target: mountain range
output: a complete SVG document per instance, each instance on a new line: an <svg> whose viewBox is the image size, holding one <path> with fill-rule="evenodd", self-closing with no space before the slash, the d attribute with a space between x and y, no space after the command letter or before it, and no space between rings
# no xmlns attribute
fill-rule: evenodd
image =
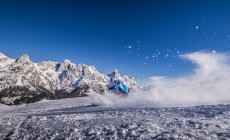
<svg viewBox="0 0 230 140"><path fill-rule="evenodd" d="M0 103L8 105L15 105L26 104L35 102L46 99L50 100L54 99L58 99L76 97L89 96L92 94L100 93L100 94L104 93L108 91L108 87L110 87L114 84L113 80L119 79L125 82L131 91L137 90L138 85L133 77L125 76L121 76L117 70L115 70L110 74L103 74L98 71L94 66L90 66L83 64L79 64L77 65L66 59L62 62L43 61L39 63L35 63L31 61L28 55L24 54L20 57L16 59L9 58L2 53L0 53Z"/></svg>

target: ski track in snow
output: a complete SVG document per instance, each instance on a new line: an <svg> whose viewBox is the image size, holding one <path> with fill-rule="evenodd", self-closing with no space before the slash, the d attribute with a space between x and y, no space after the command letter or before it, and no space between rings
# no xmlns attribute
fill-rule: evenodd
<svg viewBox="0 0 230 140"><path fill-rule="evenodd" d="M230 105L209 105L189 107L179 107L167 108L153 107L121 106L105 105L99 106L94 104L94 97L84 97L80 98L74 98L51 101L45 101L28 105L7 107L8 108L0 111L0 139L11 139L15 140L34 139L69 139L119 139L230 139Z"/></svg>

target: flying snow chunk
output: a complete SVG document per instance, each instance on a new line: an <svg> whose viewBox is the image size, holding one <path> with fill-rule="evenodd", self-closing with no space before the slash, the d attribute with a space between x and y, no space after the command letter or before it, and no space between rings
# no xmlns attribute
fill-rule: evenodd
<svg viewBox="0 0 230 140"><path fill-rule="evenodd" d="M150 57L146 56L145 58L148 59Z"/></svg>
<svg viewBox="0 0 230 140"><path fill-rule="evenodd" d="M130 49L133 47L131 46L127 47Z"/></svg>
<svg viewBox="0 0 230 140"><path fill-rule="evenodd" d="M200 26L196 26L196 31L199 27Z"/></svg>

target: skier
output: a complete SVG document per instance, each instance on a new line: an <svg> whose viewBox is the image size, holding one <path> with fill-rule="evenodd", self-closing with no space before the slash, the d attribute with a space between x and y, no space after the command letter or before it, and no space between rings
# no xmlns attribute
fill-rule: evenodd
<svg viewBox="0 0 230 140"><path fill-rule="evenodd" d="M113 86L108 89L111 90L115 90L113 89L118 90L119 90L120 94L122 94L128 96L128 91L129 91L125 83L120 80L117 80L117 81L116 85Z"/></svg>

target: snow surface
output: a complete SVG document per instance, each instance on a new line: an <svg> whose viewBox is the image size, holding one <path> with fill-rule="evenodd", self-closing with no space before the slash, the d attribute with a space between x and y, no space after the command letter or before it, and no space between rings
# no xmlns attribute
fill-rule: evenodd
<svg viewBox="0 0 230 140"><path fill-rule="evenodd" d="M3 62L0 62L0 68L3 68L7 66L8 65L12 64L15 60L13 59L9 59ZM1 59L1 58L0 57L0 59Z"/></svg>
<svg viewBox="0 0 230 140"><path fill-rule="evenodd" d="M129 98L119 98L116 96L109 94L103 95L97 95L90 97L72 98L53 101L44 101L26 105L28 106L10 106L0 105L0 139L71 139L230 139L230 105L205 105L190 107L173 107L169 108L159 107L155 107L149 104L131 103ZM123 105L126 100L128 103Z"/></svg>

